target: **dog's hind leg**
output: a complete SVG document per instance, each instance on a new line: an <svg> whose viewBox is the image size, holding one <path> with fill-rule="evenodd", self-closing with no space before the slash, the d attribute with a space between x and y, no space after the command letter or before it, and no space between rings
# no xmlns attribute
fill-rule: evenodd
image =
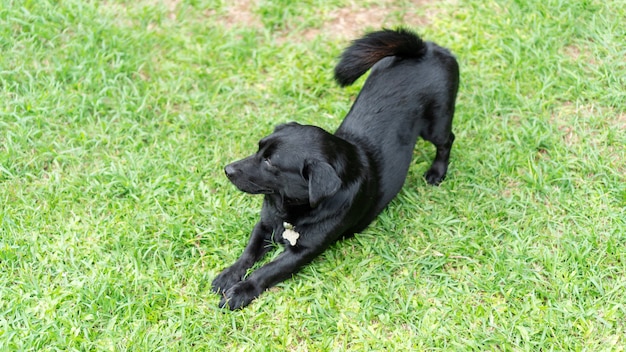
<svg viewBox="0 0 626 352"><path fill-rule="evenodd" d="M438 185L444 180L447 172L452 145L455 138L454 134L451 131L445 140L430 140L436 147L436 156L430 168L424 175L427 182L432 185Z"/></svg>
<svg viewBox="0 0 626 352"><path fill-rule="evenodd" d="M434 144L436 148L436 155L431 166L423 176L430 185L438 185L446 178L451 150L455 137L452 131L452 124L455 108L455 94L445 97L438 97L437 101L429 106L425 112L425 118L428 124L424 131L420 134L422 138Z"/></svg>

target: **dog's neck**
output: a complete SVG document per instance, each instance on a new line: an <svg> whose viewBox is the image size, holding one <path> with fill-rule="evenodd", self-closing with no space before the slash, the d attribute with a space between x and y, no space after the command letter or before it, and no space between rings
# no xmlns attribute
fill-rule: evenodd
<svg viewBox="0 0 626 352"><path fill-rule="evenodd" d="M313 210L307 201L299 201L290 199L286 199L276 194L269 194L265 196L265 200L276 212L275 216L283 221L291 222L295 222L299 218L308 214Z"/></svg>

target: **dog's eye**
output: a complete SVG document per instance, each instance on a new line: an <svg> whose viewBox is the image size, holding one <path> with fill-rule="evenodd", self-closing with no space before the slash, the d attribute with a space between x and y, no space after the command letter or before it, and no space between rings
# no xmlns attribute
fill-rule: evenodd
<svg viewBox="0 0 626 352"><path fill-rule="evenodd" d="M271 160L269 158L265 157L264 159L263 157L263 161L266 165L271 166L272 166Z"/></svg>

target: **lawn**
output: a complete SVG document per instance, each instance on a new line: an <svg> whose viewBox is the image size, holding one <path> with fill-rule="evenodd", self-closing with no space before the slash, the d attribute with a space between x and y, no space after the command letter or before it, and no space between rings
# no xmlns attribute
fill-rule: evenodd
<svg viewBox="0 0 626 352"><path fill-rule="evenodd" d="M623 351L626 344L626 109L626 3L622 0L502 0L490 2L475 0L414 1L284 0L178 0L100 1L0 0L0 350L5 351L231 351L400 351L404 350ZM262 198L241 193L223 176L223 165L254 152L258 140L280 123L293 120L334 130L345 116L363 81L343 90L332 81L332 70L343 47L367 30L404 25L455 52L462 70L454 129L456 136L448 178L438 188L427 185L422 176L434 154L433 146L419 141L404 190L369 228L352 239L334 245L300 273L262 295L246 309L233 312L217 308L219 297L210 291L210 280L238 257L257 218Z"/></svg>

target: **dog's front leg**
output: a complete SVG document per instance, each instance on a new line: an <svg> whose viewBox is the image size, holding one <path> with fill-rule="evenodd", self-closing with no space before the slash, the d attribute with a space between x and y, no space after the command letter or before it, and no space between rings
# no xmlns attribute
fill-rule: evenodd
<svg viewBox="0 0 626 352"><path fill-rule="evenodd" d="M267 289L282 281L290 277L324 250L321 248L314 248L310 249L296 248L288 248L275 259L253 272L247 279L236 284L226 291L219 305L222 308L226 306L233 310L245 307Z"/></svg>
<svg viewBox="0 0 626 352"><path fill-rule="evenodd" d="M217 293L219 292L223 293L242 280L247 270L251 267L267 253L271 248L271 239L272 229L262 224L262 222L258 222L255 226L252 232L248 243L243 253L235 263L221 272L212 282L212 290Z"/></svg>

